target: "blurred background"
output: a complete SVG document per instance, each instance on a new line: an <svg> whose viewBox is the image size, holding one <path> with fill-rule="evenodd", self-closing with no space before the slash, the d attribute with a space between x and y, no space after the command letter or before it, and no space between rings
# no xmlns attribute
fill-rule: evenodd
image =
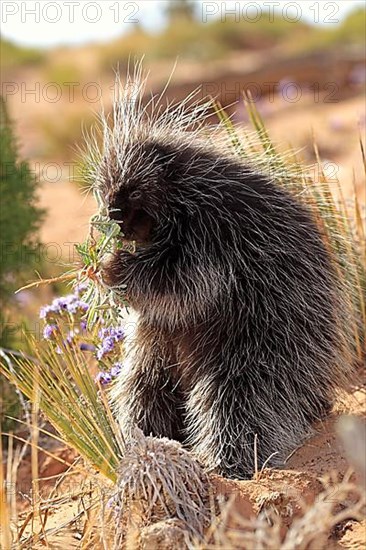
<svg viewBox="0 0 366 550"><path fill-rule="evenodd" d="M313 143L315 137L327 175L340 178L343 193L352 200L354 186L364 199L364 184L359 141L365 130L365 10L363 2L350 1L320 2L299 1L295 2L204 2L200 0L81 2L2 2L1 67L1 144L3 152L1 167L1 190L2 194L1 239L2 268L0 274L2 296L1 341L4 347L23 348L22 330L39 333L38 308L62 288L59 284L24 291L14 296L14 290L40 273L43 277L55 276L76 260L73 245L85 239L89 218L95 208L91 197L82 194L82 186L75 176L80 161L78 151L83 142L83 134L92 124L103 100L107 112L110 106L115 72L117 67L124 78L129 58L145 56L145 66L150 72L148 86L155 94L163 89L176 64L166 95L170 101L178 101L200 85L202 96L215 96L241 126L248 125L248 119L242 100L243 91L248 88L274 140L283 148L293 147L300 150L302 158L309 164L316 162Z"/></svg>

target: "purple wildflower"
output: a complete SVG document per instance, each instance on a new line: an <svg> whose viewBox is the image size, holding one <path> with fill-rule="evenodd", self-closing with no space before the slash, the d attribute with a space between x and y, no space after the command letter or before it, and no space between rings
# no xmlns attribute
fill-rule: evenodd
<svg viewBox="0 0 366 550"><path fill-rule="evenodd" d="M97 356L98 360L100 360L107 354L114 350L115 343L115 339L111 336L107 336L104 340L103 339L102 346L100 346L97 351Z"/></svg>
<svg viewBox="0 0 366 550"><path fill-rule="evenodd" d="M108 329L104 328L100 328L102 329L99 329L98 334L99 339L102 340L106 335L106 333Z"/></svg>
<svg viewBox="0 0 366 550"><path fill-rule="evenodd" d="M83 351L95 351L95 346L91 344L85 343L81 343L80 346L80 350Z"/></svg>
<svg viewBox="0 0 366 550"><path fill-rule="evenodd" d="M78 297L85 292L88 288L88 283L78 283L74 288L74 292Z"/></svg>
<svg viewBox="0 0 366 550"><path fill-rule="evenodd" d="M115 378L119 375L122 370L123 365L120 363L115 363L112 367L110 371L111 376L114 378Z"/></svg>
<svg viewBox="0 0 366 550"><path fill-rule="evenodd" d="M95 381L100 383L101 385L105 385L111 382L112 380L112 376L107 372L102 371L98 373L95 378Z"/></svg>
<svg viewBox="0 0 366 550"><path fill-rule="evenodd" d="M47 315L48 306L43 306L40 309L40 311L39 315L40 319L45 319Z"/></svg>
<svg viewBox="0 0 366 550"><path fill-rule="evenodd" d="M103 342L103 346L106 350L108 353L108 351L112 351L114 349L115 339L112 337L106 337Z"/></svg>
<svg viewBox="0 0 366 550"><path fill-rule="evenodd" d="M52 324L46 324L43 330L43 335L44 339L51 339L54 334L58 329L58 328L56 325Z"/></svg>
<svg viewBox="0 0 366 550"><path fill-rule="evenodd" d="M114 331L114 335L117 341L122 341L125 335L124 331L122 327L117 327Z"/></svg>
<svg viewBox="0 0 366 550"><path fill-rule="evenodd" d="M52 311L52 307L49 305L47 305L40 308L40 315L39 313L40 319L47 319L47 318Z"/></svg>
<svg viewBox="0 0 366 550"><path fill-rule="evenodd" d="M59 314L66 310L68 306L68 304L70 300L68 296L64 297L61 297L55 298L52 302L50 307L50 311L55 312L53 313Z"/></svg>
<svg viewBox="0 0 366 550"><path fill-rule="evenodd" d="M101 347L97 349L97 359L100 360L102 359L105 354L105 352L103 348L104 347Z"/></svg>
<svg viewBox="0 0 366 550"><path fill-rule="evenodd" d="M106 338L106 337L110 337L115 339L115 341L119 341L123 339L125 334L124 335L124 331L122 327L110 327L106 328L101 328L98 333L99 338L102 340Z"/></svg>
<svg viewBox="0 0 366 550"><path fill-rule="evenodd" d="M97 359L100 360L107 354L113 351L117 342L121 341L124 337L124 331L122 327L109 327L107 328L103 328L99 330L98 335L101 342L97 350Z"/></svg>
<svg viewBox="0 0 366 550"><path fill-rule="evenodd" d="M62 297L55 298L50 305L43 306L40 310L40 319L46 319L52 315L57 315L61 314L65 311L71 314L75 314L79 312L86 312L89 307L87 303L79 299L78 295L74 294L72 294Z"/></svg>
<svg viewBox="0 0 366 550"><path fill-rule="evenodd" d="M71 303L67 305L67 312L73 315L77 313L78 311L78 304L75 302L71 302Z"/></svg>

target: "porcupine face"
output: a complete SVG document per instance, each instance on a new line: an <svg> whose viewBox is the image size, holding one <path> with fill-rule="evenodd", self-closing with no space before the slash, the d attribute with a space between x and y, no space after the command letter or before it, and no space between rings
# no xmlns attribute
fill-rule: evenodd
<svg viewBox="0 0 366 550"><path fill-rule="evenodd" d="M148 243L151 238L151 233L153 226L154 219L149 213L148 202L141 184L137 181L132 184L121 183L117 191L114 191L108 199L108 208L110 218L116 221L120 224L124 239L136 241L140 243Z"/></svg>
<svg viewBox="0 0 366 550"><path fill-rule="evenodd" d="M131 145L129 151L125 153L126 160L115 158L113 164L109 155L108 164L104 170L104 187L110 218L121 224L121 230L126 240L134 240L138 243L146 245L153 241L154 237L159 238L162 225L172 218L168 211L168 197L176 186L176 183L169 173L169 155L164 147L159 144L147 142L137 146Z"/></svg>

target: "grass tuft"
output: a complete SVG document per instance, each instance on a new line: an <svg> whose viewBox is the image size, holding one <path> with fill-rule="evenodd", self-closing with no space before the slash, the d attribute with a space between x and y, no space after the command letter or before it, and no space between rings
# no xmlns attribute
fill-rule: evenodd
<svg viewBox="0 0 366 550"><path fill-rule="evenodd" d="M60 335L56 341L63 352L62 356L57 353L57 347L34 341L29 342L34 352L34 358L13 358L13 368L7 362L2 364L2 371L9 380L16 384L19 390L31 401L39 399L39 407L58 431L62 440L75 449L95 468L112 481L116 481L116 472L123 453L123 443L119 431L112 421L110 411L101 388L94 380L84 354L78 346L65 346Z"/></svg>

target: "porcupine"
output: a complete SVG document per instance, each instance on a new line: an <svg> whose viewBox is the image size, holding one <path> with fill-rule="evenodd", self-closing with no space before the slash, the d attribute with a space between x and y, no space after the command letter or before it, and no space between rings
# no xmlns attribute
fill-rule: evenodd
<svg viewBox="0 0 366 550"><path fill-rule="evenodd" d="M143 82L132 100L128 90L115 100L113 128L106 123L103 153L98 169L97 183L107 202L111 218L120 223L125 239L138 242L135 253L117 249L103 269L104 282L117 289L125 287L127 299L138 315L137 329L128 357L128 368L121 374L112 391L115 412L126 434L136 424L146 435L165 436L183 442L208 469L214 469L226 477L246 478L254 472L255 446L258 464L281 465L286 457L309 433L314 422L322 418L331 406L337 389L343 386L351 368L346 343L343 300L332 258L309 208L272 178L200 136L200 132L188 131L193 121L205 119L197 105L191 112L185 104L148 116L141 103Z"/></svg>

